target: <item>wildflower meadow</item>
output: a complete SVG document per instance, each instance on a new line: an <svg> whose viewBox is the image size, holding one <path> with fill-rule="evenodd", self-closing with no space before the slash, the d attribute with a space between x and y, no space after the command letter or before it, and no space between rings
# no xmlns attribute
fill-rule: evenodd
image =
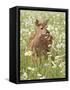
<svg viewBox="0 0 70 90"><path fill-rule="evenodd" d="M65 58L65 23L66 25L65 20L65 13L63 12L59 12L43 11L38 11L24 10L20 10L20 80L29 80L44 79L60 78L65 78L65 63L66 65ZM47 28L50 32L53 37L53 42L50 52L48 52L48 55L45 59L42 55L42 63L39 63L33 64L32 59L32 52L33 51L29 50L29 40L30 38L36 31L35 23L36 19L40 19L47 20L48 18L48 23Z"/></svg>

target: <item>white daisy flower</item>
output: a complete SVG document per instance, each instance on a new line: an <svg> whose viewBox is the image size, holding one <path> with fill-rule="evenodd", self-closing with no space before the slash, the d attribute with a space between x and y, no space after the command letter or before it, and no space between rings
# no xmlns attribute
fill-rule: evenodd
<svg viewBox="0 0 70 90"><path fill-rule="evenodd" d="M51 54L51 52L47 52L47 54Z"/></svg>
<svg viewBox="0 0 70 90"><path fill-rule="evenodd" d="M61 48L61 45L59 44L56 45L57 48Z"/></svg>
<svg viewBox="0 0 70 90"><path fill-rule="evenodd" d="M47 77L44 76L42 77L39 78L41 79L45 79Z"/></svg>
<svg viewBox="0 0 70 90"><path fill-rule="evenodd" d="M31 35L31 32L27 33L30 35Z"/></svg>
<svg viewBox="0 0 70 90"><path fill-rule="evenodd" d="M53 64L52 68L56 68L58 66L54 65Z"/></svg>
<svg viewBox="0 0 70 90"><path fill-rule="evenodd" d="M59 30L57 29L59 28L55 28L55 31Z"/></svg>
<svg viewBox="0 0 70 90"><path fill-rule="evenodd" d="M60 16L60 14L57 14L57 16Z"/></svg>
<svg viewBox="0 0 70 90"><path fill-rule="evenodd" d="M32 51L28 51L23 54L26 56L31 56L32 55Z"/></svg>
<svg viewBox="0 0 70 90"><path fill-rule="evenodd" d="M52 63L55 67L57 65L52 61Z"/></svg>
<svg viewBox="0 0 70 90"><path fill-rule="evenodd" d="M28 77L26 72L24 72L21 77L22 81L24 78L24 80L28 78L26 77Z"/></svg>
<svg viewBox="0 0 70 90"><path fill-rule="evenodd" d="M56 56L55 59L59 59L60 57L61 56Z"/></svg>
<svg viewBox="0 0 70 90"><path fill-rule="evenodd" d="M33 68L29 67L28 66L28 70L31 70Z"/></svg>
<svg viewBox="0 0 70 90"><path fill-rule="evenodd" d="M47 29L50 30L55 28L51 25L48 25Z"/></svg>
<svg viewBox="0 0 70 90"><path fill-rule="evenodd" d="M28 66L28 70L35 71L35 68L29 67Z"/></svg>
<svg viewBox="0 0 70 90"><path fill-rule="evenodd" d="M39 77L43 76L39 73L36 75Z"/></svg>
<svg viewBox="0 0 70 90"><path fill-rule="evenodd" d="M64 20L64 24L65 26L65 22Z"/></svg>
<svg viewBox="0 0 70 90"><path fill-rule="evenodd" d="M45 63L44 66L45 66L49 65Z"/></svg>
<svg viewBox="0 0 70 90"><path fill-rule="evenodd" d="M63 67L65 63L63 62L61 63L60 63L59 67L62 68Z"/></svg>

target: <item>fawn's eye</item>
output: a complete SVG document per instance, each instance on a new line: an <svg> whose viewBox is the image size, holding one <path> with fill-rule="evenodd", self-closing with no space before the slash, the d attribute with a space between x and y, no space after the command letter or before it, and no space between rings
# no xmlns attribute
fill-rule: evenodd
<svg viewBox="0 0 70 90"><path fill-rule="evenodd" d="M40 24L36 25L38 26L42 25Z"/></svg>

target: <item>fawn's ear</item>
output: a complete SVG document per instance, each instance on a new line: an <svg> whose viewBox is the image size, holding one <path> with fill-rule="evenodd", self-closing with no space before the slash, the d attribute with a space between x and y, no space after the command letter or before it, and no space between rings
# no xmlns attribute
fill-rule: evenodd
<svg viewBox="0 0 70 90"><path fill-rule="evenodd" d="M39 20L37 19L36 18L35 25L38 25Z"/></svg>
<svg viewBox="0 0 70 90"><path fill-rule="evenodd" d="M47 24L49 20L47 19L44 24L47 25Z"/></svg>

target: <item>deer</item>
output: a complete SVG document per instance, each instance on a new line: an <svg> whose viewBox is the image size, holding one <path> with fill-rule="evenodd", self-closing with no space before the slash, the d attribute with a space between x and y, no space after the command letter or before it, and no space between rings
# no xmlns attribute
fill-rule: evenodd
<svg viewBox="0 0 70 90"><path fill-rule="evenodd" d="M40 58L40 62L41 62L41 57L42 55L46 56L47 54L49 52L52 45L52 42L53 42L53 36L50 34L50 31L47 30L47 27L48 27L48 20L45 20L45 21L40 21L40 20L36 19L36 21L35 21L36 31L33 37L30 39L30 42L29 42L29 48L30 48L30 50L32 51L32 57L34 58L32 59L34 63L35 61L37 61L37 58ZM36 58L36 57L38 57ZM36 60L35 59L36 58Z"/></svg>

